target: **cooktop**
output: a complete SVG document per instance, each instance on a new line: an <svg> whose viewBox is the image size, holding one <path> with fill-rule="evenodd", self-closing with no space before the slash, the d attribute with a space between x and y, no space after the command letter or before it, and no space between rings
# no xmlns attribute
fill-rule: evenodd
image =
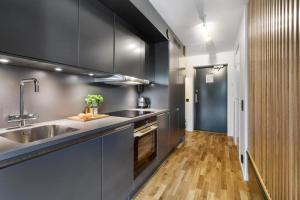
<svg viewBox="0 0 300 200"><path fill-rule="evenodd" d="M133 118L148 114L153 113L150 111L144 111L128 110L122 110L120 111L113 112L107 113L107 114L111 116L124 117L129 118Z"/></svg>

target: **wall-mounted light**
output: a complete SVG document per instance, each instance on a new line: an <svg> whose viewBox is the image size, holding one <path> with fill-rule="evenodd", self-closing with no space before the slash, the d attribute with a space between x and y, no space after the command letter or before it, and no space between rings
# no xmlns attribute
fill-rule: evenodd
<svg viewBox="0 0 300 200"><path fill-rule="evenodd" d="M6 64L10 62L10 60L5 58L1 58L0 61L0 63Z"/></svg>
<svg viewBox="0 0 300 200"><path fill-rule="evenodd" d="M54 70L60 72L64 70L61 68L54 68L56 69Z"/></svg>
<svg viewBox="0 0 300 200"><path fill-rule="evenodd" d="M90 76L94 76L94 74L92 73L87 74Z"/></svg>

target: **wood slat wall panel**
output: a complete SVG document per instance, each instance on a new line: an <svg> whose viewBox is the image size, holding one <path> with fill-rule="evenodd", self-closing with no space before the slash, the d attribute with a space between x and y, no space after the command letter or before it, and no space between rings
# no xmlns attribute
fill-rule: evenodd
<svg viewBox="0 0 300 200"><path fill-rule="evenodd" d="M300 200L300 137L300 72L300 64L299 60L300 56L299 46L300 8L299 0L250 0L249 3L249 75L250 121L249 152L252 156L259 173L272 199L283 199Z"/></svg>

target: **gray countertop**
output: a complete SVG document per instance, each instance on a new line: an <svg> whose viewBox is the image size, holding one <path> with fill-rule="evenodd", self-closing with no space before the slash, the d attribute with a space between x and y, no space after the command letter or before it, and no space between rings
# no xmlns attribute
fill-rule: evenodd
<svg viewBox="0 0 300 200"><path fill-rule="evenodd" d="M81 138L90 134L93 134L101 132L105 133L106 131L138 121L149 117L154 116L167 112L169 110L163 109L130 109L133 110L143 110L152 111L153 113L134 118L115 117L111 116L106 118L87 122L79 122L71 120L66 119L51 121L40 123L34 124L33 128L36 127L46 125L59 125L71 127L75 128L80 130L70 133L68 133L50 138L41 140L26 144L23 144L12 141L1 136L4 132L5 133L10 131L6 129L0 129L0 159L0 163L6 160L11 159L33 152L47 148L62 143Z"/></svg>

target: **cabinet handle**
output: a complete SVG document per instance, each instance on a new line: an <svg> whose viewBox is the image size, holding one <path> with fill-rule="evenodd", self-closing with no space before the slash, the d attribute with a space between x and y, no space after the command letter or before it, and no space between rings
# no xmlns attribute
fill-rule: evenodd
<svg viewBox="0 0 300 200"><path fill-rule="evenodd" d="M130 125L127 125L115 128L115 129L110 130L106 132L104 132L103 136L109 135L113 133L127 129L133 126L133 124L128 124Z"/></svg>
<svg viewBox="0 0 300 200"><path fill-rule="evenodd" d="M143 131L141 131L134 133L134 137L142 137L152 132L157 130L158 128L158 126L157 125L153 125L149 127L145 129L144 128L145 132Z"/></svg>
<svg viewBox="0 0 300 200"><path fill-rule="evenodd" d="M112 131L117 131L124 130L131 127L132 125L133 124L128 124L130 125L127 125L113 129Z"/></svg>

